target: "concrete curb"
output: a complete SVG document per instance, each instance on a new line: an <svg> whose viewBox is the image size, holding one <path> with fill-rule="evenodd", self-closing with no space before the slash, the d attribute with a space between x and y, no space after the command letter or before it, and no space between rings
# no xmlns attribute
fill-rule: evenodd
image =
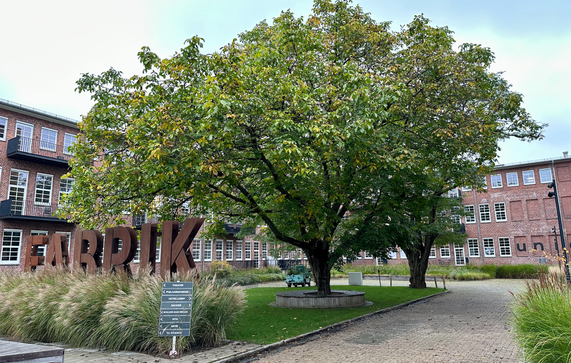
<svg viewBox="0 0 571 363"><path fill-rule="evenodd" d="M307 333L278 342L263 346L244 352L238 353L212 362L215 363L234 363L241 362L249 358L260 355L265 354L283 347L291 345L300 345L317 338L319 336L327 335L342 329L348 324L368 319L368 318L395 310L397 310L422 301L430 299L434 297L449 293L450 289L445 291L390 307L370 313L351 319L336 323L330 326Z"/></svg>

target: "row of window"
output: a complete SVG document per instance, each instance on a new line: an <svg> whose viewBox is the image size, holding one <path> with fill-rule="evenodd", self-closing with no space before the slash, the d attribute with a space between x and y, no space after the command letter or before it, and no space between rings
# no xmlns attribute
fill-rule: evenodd
<svg viewBox="0 0 571 363"><path fill-rule="evenodd" d="M31 139L33 138L33 133L34 125L20 121L16 121L16 129L15 136L21 136L21 148L28 149L29 147L30 150L21 150L31 152ZM51 151L56 151L58 130L42 127L41 132L40 149ZM63 153L71 155L72 153L70 147L76 140L76 134L64 133L64 148ZM4 117L0 116L0 141L5 141L6 137L7 125L8 119Z"/></svg>
<svg viewBox="0 0 571 363"><path fill-rule="evenodd" d="M507 221L506 207L504 202L494 203L494 214L496 222L503 222ZM478 204L479 215L481 223L488 223L492 221L490 206L488 203ZM465 205L464 208L466 214L465 218L466 224L476 223L475 213L475 209L474 205Z"/></svg>
<svg viewBox="0 0 571 363"><path fill-rule="evenodd" d="M528 170L526 171L522 171L522 179L524 185L532 185L536 183L534 170ZM508 172L505 177L507 186L510 187L519 186L519 180L517 172ZM544 169L539 169L540 183L548 183L552 181L552 173L550 168L546 168ZM502 174L496 174L494 175L490 175L491 183L491 188L502 188L503 186Z"/></svg>
<svg viewBox="0 0 571 363"><path fill-rule="evenodd" d="M19 264L20 260L22 240L22 230L12 229L4 229L2 237L2 245L0 251L0 265L13 264ZM48 235L48 231L32 230L30 234L31 236L38 235ZM67 235L68 249L68 253L70 246L71 232L65 232L57 231L54 233L62 233ZM38 256L44 256L45 252L45 246L40 246L38 250Z"/></svg>
<svg viewBox="0 0 571 363"><path fill-rule="evenodd" d="M29 171L15 169L11 169L9 180L8 198L12 200L12 212L16 213L25 214L25 209L29 175ZM49 206L52 202L52 193L54 181L53 175L42 173L37 173L35 183L34 204ZM64 178L60 180L58 201L60 201L63 195L71 192L75 180L72 178ZM2 169L0 166L0 177L1 179Z"/></svg>

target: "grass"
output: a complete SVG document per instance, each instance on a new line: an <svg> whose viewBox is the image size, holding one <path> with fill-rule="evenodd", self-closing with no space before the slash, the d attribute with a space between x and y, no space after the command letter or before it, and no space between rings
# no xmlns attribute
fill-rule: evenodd
<svg viewBox="0 0 571 363"><path fill-rule="evenodd" d="M243 314L238 315L228 335L228 339L246 341L258 344L268 344L309 332L346 320L360 316L389 307L444 291L444 289L429 288L425 289L411 289L407 287L342 286L341 286L335 286L336 289L365 291L367 301L374 302L371 306L355 308L329 309L297 309L272 307L267 304L275 301L276 292L288 291L287 287L259 288L246 290L246 305ZM308 290L314 290L315 288L308 287L297 289Z"/></svg>
<svg viewBox="0 0 571 363"><path fill-rule="evenodd" d="M571 289L565 282L563 275L550 273L542 276L537 280L527 281L525 291L517 295L515 302L512 307L513 317L513 324L517 343L523 351L526 362L540 363L571 362Z"/></svg>

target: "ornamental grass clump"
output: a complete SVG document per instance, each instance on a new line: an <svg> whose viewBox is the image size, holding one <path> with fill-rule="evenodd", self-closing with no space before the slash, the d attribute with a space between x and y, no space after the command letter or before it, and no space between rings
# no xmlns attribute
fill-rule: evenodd
<svg viewBox="0 0 571 363"><path fill-rule="evenodd" d="M77 347L101 348L115 350L129 350L155 354L167 353L170 349L173 340L169 337L158 337L158 331L162 285L165 280L145 270L131 277L121 273L112 274L86 275L82 270L70 271L47 267L36 272L0 274L0 334L24 341L61 342ZM211 346L221 344L226 338L226 330L237 315L243 311L245 295L241 288L220 286L214 279L197 279L195 275L175 276L172 281L194 281L194 292L192 310L191 336L177 339L177 351L186 351L195 346Z"/></svg>
<svg viewBox="0 0 571 363"><path fill-rule="evenodd" d="M516 295L516 300L512 307L513 317L513 324L517 343L524 352L525 360L529 362L540 362L544 363L565 362L571 361L571 289L565 282L565 277L560 274L551 273L540 276L538 280L531 280L526 282L526 290Z"/></svg>

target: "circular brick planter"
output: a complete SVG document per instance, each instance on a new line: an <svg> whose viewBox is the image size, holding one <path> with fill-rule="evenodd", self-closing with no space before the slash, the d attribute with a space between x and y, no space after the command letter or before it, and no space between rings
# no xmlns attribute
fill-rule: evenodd
<svg viewBox="0 0 571 363"><path fill-rule="evenodd" d="M293 308L331 308L358 307L372 305L372 303L365 301L365 293L360 291L332 290L331 294L326 296L317 295L316 291L299 290L297 291L289 291L276 293L276 301L270 304L271 306Z"/></svg>

